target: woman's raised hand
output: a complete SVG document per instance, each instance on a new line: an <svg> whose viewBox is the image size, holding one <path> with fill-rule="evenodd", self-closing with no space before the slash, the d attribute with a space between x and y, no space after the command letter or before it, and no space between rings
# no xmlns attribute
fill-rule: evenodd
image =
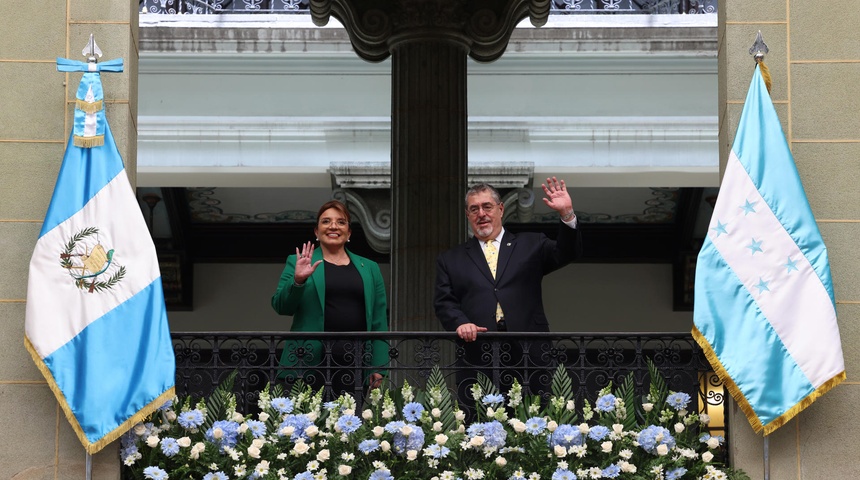
<svg viewBox="0 0 860 480"><path fill-rule="evenodd" d="M314 250L314 245L309 241L302 245L301 252L297 246L296 251L296 257L297 255L294 277L294 282L299 285L303 284L313 273L317 267L321 264L323 260L319 260L312 264L311 260Z"/></svg>

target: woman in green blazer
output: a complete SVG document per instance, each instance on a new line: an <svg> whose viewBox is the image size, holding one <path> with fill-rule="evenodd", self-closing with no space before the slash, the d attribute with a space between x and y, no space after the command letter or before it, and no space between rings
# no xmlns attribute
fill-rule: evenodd
<svg viewBox="0 0 860 480"><path fill-rule="evenodd" d="M316 249L309 241L289 257L271 302L274 310L280 314L293 316L291 331L307 332L330 331L388 331L386 291L378 264L366 258L353 254L345 248L351 234L349 213L345 205L338 201L328 201L319 209L314 230L320 248ZM287 341L281 359L281 365L300 368L320 365L324 352L320 341ZM364 350L369 352L369 367L383 367L388 361L388 345L386 341L376 340L367 343ZM332 384L335 396L343 391L354 391L354 379L350 378L351 369L344 369L335 372ZM346 346L347 342L335 342L331 353L333 362L351 364L354 356L362 357L366 353L350 351ZM381 382L383 371L377 368L366 377L371 387L375 388ZM299 346L306 348L305 354L299 359L296 351ZM314 371L314 378L321 380L322 371Z"/></svg>

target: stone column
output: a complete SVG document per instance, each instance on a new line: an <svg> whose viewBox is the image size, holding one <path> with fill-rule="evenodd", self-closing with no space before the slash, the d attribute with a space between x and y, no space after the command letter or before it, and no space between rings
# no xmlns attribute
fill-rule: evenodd
<svg viewBox="0 0 860 480"><path fill-rule="evenodd" d="M464 2L457 0L405 0L383 3L366 0L311 0L311 13L316 24L325 26L330 16L335 16L346 28L357 55L369 61L381 61L392 55L392 290L390 298L392 330L439 330L432 303L435 274L435 259L439 252L465 240L465 222L462 199L466 189L467 151L467 100L466 67L467 54L478 61L491 61L500 57L516 24L528 15L535 26L546 22L550 6L549 0L492 0L484 2Z"/></svg>

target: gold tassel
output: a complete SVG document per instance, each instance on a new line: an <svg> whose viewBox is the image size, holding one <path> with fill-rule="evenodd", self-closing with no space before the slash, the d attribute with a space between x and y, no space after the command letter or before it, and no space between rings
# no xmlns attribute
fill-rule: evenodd
<svg viewBox="0 0 860 480"><path fill-rule="evenodd" d="M78 147L85 148L91 148L105 145L104 144L104 135L97 135L99 136L88 137L74 136L73 144Z"/></svg>
<svg viewBox="0 0 860 480"><path fill-rule="evenodd" d="M770 76L769 70L762 57L758 62L758 64L760 67L761 74L765 84L767 90L769 95L771 93L772 81L771 74Z"/></svg>
<svg viewBox="0 0 860 480"><path fill-rule="evenodd" d="M76 109L83 111L89 114L95 113L103 109L103 101L99 100L94 102L88 102L84 100L76 99Z"/></svg>

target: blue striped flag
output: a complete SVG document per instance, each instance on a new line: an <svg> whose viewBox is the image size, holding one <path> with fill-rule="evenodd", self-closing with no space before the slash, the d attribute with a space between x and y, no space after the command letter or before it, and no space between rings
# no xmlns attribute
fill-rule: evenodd
<svg viewBox="0 0 860 480"><path fill-rule="evenodd" d="M85 71L77 95L74 124L55 188L30 264L24 343L88 453L95 453L174 396L175 366L156 252L106 119L99 71L122 72L122 59L95 64L58 59L58 71Z"/></svg>
<svg viewBox="0 0 860 480"><path fill-rule="evenodd" d="M696 268L693 335L706 354L711 364L746 415L754 430L768 435L846 378L827 252L806 196L778 117L757 65L754 73L704 244L699 254Z"/></svg>

